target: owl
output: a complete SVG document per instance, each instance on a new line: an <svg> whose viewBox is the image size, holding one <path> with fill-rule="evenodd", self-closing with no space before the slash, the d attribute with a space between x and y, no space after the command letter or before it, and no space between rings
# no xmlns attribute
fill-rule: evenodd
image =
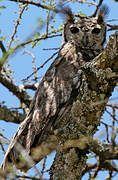
<svg viewBox="0 0 118 180"><path fill-rule="evenodd" d="M34 163L39 161L32 156L32 149L38 146L40 147L48 138L51 135L53 135L55 130L67 124L69 119L63 120L65 115L70 112L72 105L76 100L76 98L79 92L79 88L81 87L81 79L82 73L81 66L87 62L91 61L91 60L102 52L106 38L106 24L104 18L106 14L106 8L104 5L99 11L97 17L74 17L70 9L66 8L61 12L66 15L67 20L64 25L63 36L63 41L61 46L57 57L54 61L49 68L41 81L37 90L30 106L30 110L25 120L21 124L13 137L10 145L9 146L3 161L2 166L4 168L6 167L6 163L9 162L13 163L18 168L22 170L26 170L26 164L21 163L22 149L25 150L26 154L31 156ZM31 166L27 164L27 170Z"/></svg>

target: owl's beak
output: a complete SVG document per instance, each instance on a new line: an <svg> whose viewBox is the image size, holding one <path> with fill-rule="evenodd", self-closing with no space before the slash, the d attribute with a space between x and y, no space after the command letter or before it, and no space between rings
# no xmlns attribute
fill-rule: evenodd
<svg viewBox="0 0 118 180"><path fill-rule="evenodd" d="M85 47L87 44L87 37L88 36L84 35L82 41L82 42Z"/></svg>

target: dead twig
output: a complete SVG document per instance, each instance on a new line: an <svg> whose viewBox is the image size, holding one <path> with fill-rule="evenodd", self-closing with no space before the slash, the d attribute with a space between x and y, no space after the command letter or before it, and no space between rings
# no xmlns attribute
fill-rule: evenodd
<svg viewBox="0 0 118 180"><path fill-rule="evenodd" d="M26 49L23 53L23 54L26 53L30 55L31 55L32 59L32 63L33 67L34 77L35 83L37 83L37 78L36 69L35 60L35 56L32 54L34 53L32 53L27 50Z"/></svg>

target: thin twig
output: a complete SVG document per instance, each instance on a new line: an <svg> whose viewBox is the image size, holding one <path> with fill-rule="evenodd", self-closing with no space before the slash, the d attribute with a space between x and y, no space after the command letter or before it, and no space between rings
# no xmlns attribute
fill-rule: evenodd
<svg viewBox="0 0 118 180"><path fill-rule="evenodd" d="M59 50L61 48L44 48L41 50Z"/></svg>
<svg viewBox="0 0 118 180"><path fill-rule="evenodd" d="M114 114L110 113L107 109L105 111L113 118L115 118L114 119L118 124L118 120L112 115Z"/></svg>
<svg viewBox="0 0 118 180"><path fill-rule="evenodd" d="M16 178L20 179L18 178L22 179L26 178L25 179L38 180L45 180L41 178L37 178L32 176L20 175L16 175Z"/></svg>
<svg viewBox="0 0 118 180"><path fill-rule="evenodd" d="M42 3L33 2L35 1L22 0L9 0L12 1L20 3L33 5L39 7L43 8L44 9L51 10L55 12L56 12L56 9L55 8L44 5L40 4Z"/></svg>
<svg viewBox="0 0 118 180"><path fill-rule="evenodd" d="M8 142L9 145L10 141L10 140L2 134L0 132L0 136Z"/></svg>
<svg viewBox="0 0 118 180"><path fill-rule="evenodd" d="M97 13L98 13L99 9L103 2L103 0L99 0L99 2L96 7L96 9L92 16L92 17L96 17Z"/></svg>
<svg viewBox="0 0 118 180"><path fill-rule="evenodd" d="M109 171L109 174L108 179L111 180L112 180L113 171Z"/></svg>
<svg viewBox="0 0 118 180"><path fill-rule="evenodd" d="M3 56L6 52L6 50L4 46L2 41L0 39L0 49L2 50Z"/></svg>
<svg viewBox="0 0 118 180"><path fill-rule="evenodd" d="M109 22L118 21L118 19L111 19L107 20L107 22Z"/></svg>
<svg viewBox="0 0 118 180"><path fill-rule="evenodd" d="M91 2L84 0L79 0L79 3L83 4L87 4L97 6L97 4L93 2Z"/></svg>
<svg viewBox="0 0 118 180"><path fill-rule="evenodd" d="M28 44L30 44L32 42L38 42L38 41L47 39L55 37L62 36L62 34L55 34L53 35L47 35L49 36L44 35L41 37L35 39L31 39L24 42L20 44L16 45L16 47L12 49L11 48L9 52L8 50L5 54L6 55L1 57L3 58L0 59L0 66L1 68L8 57L15 54L16 52L17 51L21 48Z"/></svg>
<svg viewBox="0 0 118 180"><path fill-rule="evenodd" d="M17 20L16 21L16 22L13 33L10 38L11 38L10 42L9 43L8 48L9 50L11 46L15 36L17 32L18 27L20 23L20 21L22 17L24 11L27 6L27 5L26 3L23 7L22 6Z"/></svg>
<svg viewBox="0 0 118 180"><path fill-rule="evenodd" d="M101 122L105 127L106 131L106 139L108 143L110 143L109 139L109 135L108 126L111 126L106 124L107 123Z"/></svg>
<svg viewBox="0 0 118 180"><path fill-rule="evenodd" d="M109 106L107 107L118 109L118 104L108 104L105 106Z"/></svg>
<svg viewBox="0 0 118 180"><path fill-rule="evenodd" d="M44 171L46 167L46 163L47 157L45 157L43 162L43 166L41 171L41 175L40 178L42 178L44 174Z"/></svg>
<svg viewBox="0 0 118 180"><path fill-rule="evenodd" d="M50 18L49 19L50 13L50 11L48 11L46 23L46 34L48 35L49 22Z"/></svg>
<svg viewBox="0 0 118 180"><path fill-rule="evenodd" d="M45 34L41 36L41 37L33 39L28 40L18 45L14 48L14 52L15 51L20 48L25 46L25 45L29 44L33 42L37 42L41 40L44 40L55 37L62 36L62 34L58 34L50 35L51 34L47 35Z"/></svg>
<svg viewBox="0 0 118 180"><path fill-rule="evenodd" d="M118 30L118 25L113 25L108 24L106 25L110 28L106 31Z"/></svg>
<svg viewBox="0 0 118 180"><path fill-rule="evenodd" d="M82 173L82 177L88 172L89 174L89 172L97 167L97 163L95 164L86 164L86 168L84 169L83 169Z"/></svg>
<svg viewBox="0 0 118 180"><path fill-rule="evenodd" d="M101 163L100 159L97 164L97 166L95 170L93 175L92 176L93 180L94 179L96 178L98 174L100 169L102 169L100 167Z"/></svg>
<svg viewBox="0 0 118 180"><path fill-rule="evenodd" d="M56 52L50 57L40 66L36 69L36 71L32 73L28 76L26 77L28 78L26 78L21 81L26 81L35 73L40 69L44 67L44 65L48 63L59 51Z"/></svg>
<svg viewBox="0 0 118 180"><path fill-rule="evenodd" d="M1 148L4 154L6 153L2 143L0 141Z"/></svg>
<svg viewBox="0 0 118 180"><path fill-rule="evenodd" d="M115 112L115 108L113 108L112 111L112 127L111 140L113 147L115 146L115 140L116 136L115 127L115 119L116 113Z"/></svg>
<svg viewBox="0 0 118 180"><path fill-rule="evenodd" d="M32 53L27 50L26 49L23 53L23 54L26 53L30 55L31 55L32 59L32 63L33 67L34 77L35 83L37 83L37 78L36 69L35 60L35 56L32 54L34 53Z"/></svg>
<svg viewBox="0 0 118 180"><path fill-rule="evenodd" d="M112 126L108 124L104 123L106 122L101 121L102 124L107 126L111 128Z"/></svg>

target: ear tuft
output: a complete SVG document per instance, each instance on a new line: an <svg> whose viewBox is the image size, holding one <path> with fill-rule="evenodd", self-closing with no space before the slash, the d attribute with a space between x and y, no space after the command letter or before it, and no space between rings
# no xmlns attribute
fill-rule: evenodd
<svg viewBox="0 0 118 180"><path fill-rule="evenodd" d="M103 23L105 18L109 13L109 9L107 5L103 5L100 9L98 15L98 21L97 19L98 23L99 24Z"/></svg>
<svg viewBox="0 0 118 180"><path fill-rule="evenodd" d="M61 11L62 15L63 13L66 18L67 20L68 21L72 23L74 23L74 16L70 8L71 7L65 6L67 7L61 7L60 13Z"/></svg>
<svg viewBox="0 0 118 180"><path fill-rule="evenodd" d="M71 22L74 22L74 16L70 8L68 7L66 7L65 12L67 20Z"/></svg>

